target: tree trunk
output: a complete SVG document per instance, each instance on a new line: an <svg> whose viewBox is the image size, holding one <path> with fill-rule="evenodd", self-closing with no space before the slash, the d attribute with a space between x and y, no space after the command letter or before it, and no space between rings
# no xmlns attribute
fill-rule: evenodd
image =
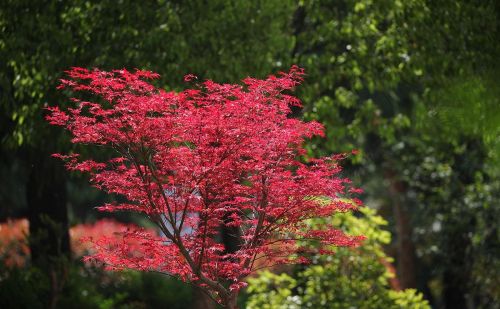
<svg viewBox="0 0 500 309"><path fill-rule="evenodd" d="M228 309L238 309L237 304L237 294L231 293L227 306Z"/></svg>
<svg viewBox="0 0 500 309"><path fill-rule="evenodd" d="M62 162L51 157L49 153L42 150L36 152L33 148L30 152L30 173L26 191L29 210L29 223L31 259L32 265L45 272L51 282L51 295L47 303L50 308L55 308L66 278L67 266L70 256L70 249L66 200L66 191L65 170Z"/></svg>
<svg viewBox="0 0 500 309"><path fill-rule="evenodd" d="M417 288L415 258L415 247L412 238L412 230L410 218L408 211L403 204L403 196L406 189L403 183L395 179L395 173L389 170L386 174L390 182L390 187L389 191L393 208L393 213L396 225L397 239L396 248L397 246L397 269L399 281L402 289L413 288Z"/></svg>
<svg viewBox="0 0 500 309"><path fill-rule="evenodd" d="M193 299L193 303L192 308L195 309L215 309L216 307L216 303L198 287L193 287L192 293Z"/></svg>
<svg viewBox="0 0 500 309"><path fill-rule="evenodd" d="M220 230L220 240L223 244L225 248L225 253L232 253L236 252L241 244L241 236L237 227L228 227L224 225L221 225ZM193 309L209 309L216 308L215 302L207 295L198 288L193 288ZM235 298L228 301L231 304L226 304L227 308L235 309L237 302L237 295L231 295ZM230 215L226 216L226 220L228 220L229 216Z"/></svg>

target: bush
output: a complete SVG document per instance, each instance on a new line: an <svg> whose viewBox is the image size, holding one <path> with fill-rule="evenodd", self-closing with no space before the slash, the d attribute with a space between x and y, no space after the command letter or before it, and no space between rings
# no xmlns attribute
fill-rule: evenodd
<svg viewBox="0 0 500 309"><path fill-rule="evenodd" d="M430 308L428 302L423 299L422 295L414 290L397 291L391 288L390 281L394 276L390 266L391 258L384 253L383 246L390 242L390 233L381 228L388 223L373 210L366 207L360 210L360 217L348 213L336 215L333 220L333 225L340 226L349 234L366 235L367 239L361 247L355 249L349 248L334 248L335 254L327 257L314 257L312 265L297 267L286 273L277 274L267 271L262 272L256 277L249 279L247 309L255 308L270 309L285 308L289 309L298 308L406 308L419 309Z"/></svg>

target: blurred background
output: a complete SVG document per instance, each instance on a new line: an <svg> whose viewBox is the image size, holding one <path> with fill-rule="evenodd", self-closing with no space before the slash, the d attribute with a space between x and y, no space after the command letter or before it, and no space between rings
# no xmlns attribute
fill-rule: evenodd
<svg viewBox="0 0 500 309"><path fill-rule="evenodd" d="M264 78L296 64L306 69L307 77L296 93L305 105L292 116L324 123L327 139L314 139L306 146L311 154L318 156L358 149L360 153L344 162L344 174L365 190L361 197L367 207L357 213L338 216L331 220L349 232L365 234L370 238L362 249L340 249L334 256L316 259L312 265L273 270L254 276L240 300L240 308L500 308L500 84L500 1L491 0L317 0L305 1L275 0L235 1L224 0L152 1L112 0L90 1L64 1L1 0L0 8L0 308L215 308L203 294L166 276L133 272L112 273L82 264L81 257L87 250L78 237L120 231L131 223L147 225L142 218L125 213L107 219L93 208L113 199L87 185L87 178L65 171L60 161L51 158L50 153L71 151L70 139L60 128L52 128L43 120L44 106L68 104L71 94L55 90L59 79L72 66L107 69L148 69L162 74L158 84L169 90L183 90L182 76L189 73L219 82L236 82L248 76Z"/></svg>

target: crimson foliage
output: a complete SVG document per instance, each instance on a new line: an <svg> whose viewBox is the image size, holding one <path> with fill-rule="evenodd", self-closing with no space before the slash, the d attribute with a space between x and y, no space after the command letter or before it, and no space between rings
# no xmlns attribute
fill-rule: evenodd
<svg viewBox="0 0 500 309"><path fill-rule="evenodd" d="M291 106L300 106L300 101L288 93L302 81L303 70L293 66L290 71L262 80L246 78L241 85L216 83L209 80L198 83L193 75L185 76L185 81L193 83L193 88L178 93L165 91L150 84L147 80L158 78L153 72L117 70L110 72L73 68L67 72L69 79L61 81L60 87L97 96L99 100L92 102L75 99L76 107L64 111L57 107L48 107L50 123L65 127L73 134L72 143L104 146L114 149L116 156L105 161L81 160L78 154L56 155L66 160L68 169L90 173L93 185L107 192L124 196L128 202L107 204L97 208L102 211L132 211L142 213L158 226L163 235L157 236L142 230L130 230L122 234L123 238L139 240L133 248L115 237L93 240L98 252L87 259L103 262L110 269L128 268L166 273L201 287L220 303L230 308L234 307L239 290L246 285L243 279L260 267L282 264L307 262L307 253L313 250L322 254L329 254L329 246L357 246L362 236L349 236L327 224L306 225L308 219L326 217L355 208L361 203L356 200L347 202L345 196L358 190L348 187L349 180L338 176L341 169L337 162L345 156L339 155L317 159L307 158L303 145L306 138L323 134L323 127L317 122L306 122L288 117ZM240 240L237 250L228 251L218 239L220 228L225 226L236 232Z"/></svg>

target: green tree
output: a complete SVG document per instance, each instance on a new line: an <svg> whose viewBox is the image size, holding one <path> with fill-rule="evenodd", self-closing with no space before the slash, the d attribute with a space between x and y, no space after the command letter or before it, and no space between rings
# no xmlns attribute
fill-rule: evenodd
<svg viewBox="0 0 500 309"><path fill-rule="evenodd" d="M293 54L297 62L309 71L309 80L301 96L306 104L303 116L326 123L328 139L311 144L311 152L336 152L359 148L362 153L349 170L364 181L367 200L375 201L393 224L398 272L403 287L418 287L447 308L465 308L468 303L486 307L494 303L494 294L479 293L477 287L491 285L487 279L473 281L473 271L462 274L450 270L461 263L471 264L469 255L463 256L463 249L475 251L475 260L494 260L492 253L499 238L496 228L487 227L492 222L476 224L476 217L491 218L497 211L498 197L489 193L487 198L477 200L484 206L472 208L467 202L470 196L465 187L490 188L497 186L498 170L493 163L498 142L498 117L500 113L495 78L500 45L498 20L499 6L496 1L371 1L367 0L319 1L300 2L294 20L296 43ZM483 234L480 251L475 250L471 236L453 238L453 235L470 235ZM436 213L446 218L439 233L431 232ZM422 248L433 242L431 247L450 259L439 259ZM431 181L445 167L448 183ZM424 191L419 184L429 182ZM438 286L433 295L428 288ZM422 178L421 170L426 171L426 177ZM470 208L466 213L456 210ZM424 164L433 166L423 170Z"/></svg>

